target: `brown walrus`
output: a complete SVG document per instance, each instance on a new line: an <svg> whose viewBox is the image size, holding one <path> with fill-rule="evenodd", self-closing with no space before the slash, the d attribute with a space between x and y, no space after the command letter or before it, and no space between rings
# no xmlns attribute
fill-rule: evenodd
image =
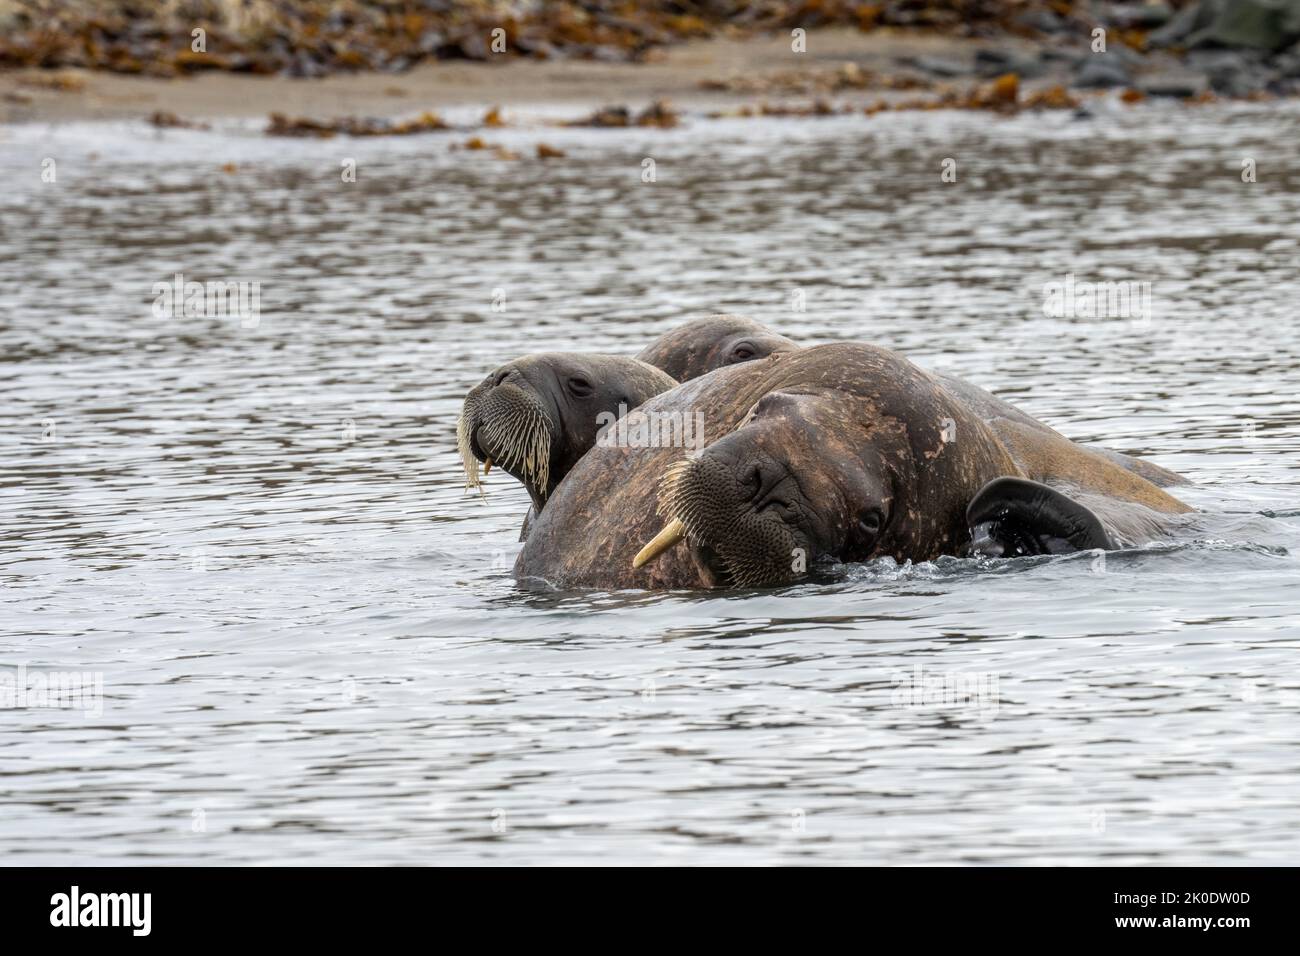
<svg viewBox="0 0 1300 956"><path fill-rule="evenodd" d="M731 314L716 314L686 323L665 333L640 352L637 358L661 369L679 382L688 381L719 368L764 358L771 354L799 349L796 343L751 319Z"/></svg>
<svg viewBox="0 0 1300 956"><path fill-rule="evenodd" d="M515 565L516 576L558 585L610 588L683 588L775 585L797 580L815 560L863 561L887 555L901 562L977 552L1008 555L1122 546L1156 537L1187 506L1143 478L1023 415L985 415L931 375L890 350L842 342L775 354L765 360L719 370L655 397L613 425L612 441L595 447L578 463L536 522ZM689 458L678 447L637 448L619 440L646 419L696 413L703 414L706 448Z"/></svg>
<svg viewBox="0 0 1300 956"><path fill-rule="evenodd" d="M665 333L639 353L637 358L662 369L679 382L689 381L715 369L758 359L772 354L792 351L800 347L796 342L751 319L733 314L716 314L686 323ZM934 372L941 384L986 417L1003 417L1045 430L1051 429L983 389L956 377ZM1101 455L1161 487L1182 483L1184 479L1175 473L1152 463L1098 446L1088 446Z"/></svg>
<svg viewBox="0 0 1300 956"><path fill-rule="evenodd" d="M565 352L528 355L496 368L466 396L457 426L457 442L469 487L480 487L479 462L489 470L494 462L526 486L537 512L575 463L592 447L602 427L655 394L720 367L754 360L798 346L755 321L732 315L712 315L680 325L656 339L636 358Z"/></svg>

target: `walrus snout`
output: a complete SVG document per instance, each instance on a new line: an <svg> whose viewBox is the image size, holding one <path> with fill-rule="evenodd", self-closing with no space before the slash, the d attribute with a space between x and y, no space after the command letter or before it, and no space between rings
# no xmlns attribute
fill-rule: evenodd
<svg viewBox="0 0 1300 956"><path fill-rule="evenodd" d="M467 487L478 488L481 484L478 471L479 461L489 467L494 463L525 485L535 499L544 499L550 492L550 468L553 425L546 407L517 369L507 366L492 373L466 396L457 425L457 441L467 479Z"/></svg>
<svg viewBox="0 0 1300 956"><path fill-rule="evenodd" d="M659 369L630 357L558 352L527 355L492 370L466 397L458 424L458 443L469 487L479 486L478 463L495 464L522 483L529 492L535 511L540 513L566 475L596 443L602 428L652 397L673 388L675 381Z"/></svg>
<svg viewBox="0 0 1300 956"><path fill-rule="evenodd" d="M694 458L680 461L666 472L660 487L660 511L670 519L665 527L634 559L634 567L641 567L685 539L703 579L713 584L744 587L780 584L792 579L802 538L792 519L795 513L790 502L780 492L793 479L784 463L769 458L748 456L729 446L725 438Z"/></svg>

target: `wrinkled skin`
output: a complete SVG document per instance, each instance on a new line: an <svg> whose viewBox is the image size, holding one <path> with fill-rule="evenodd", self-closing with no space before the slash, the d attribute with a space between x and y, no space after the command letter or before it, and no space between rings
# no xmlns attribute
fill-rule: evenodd
<svg viewBox="0 0 1300 956"><path fill-rule="evenodd" d="M817 560L861 561L887 555L901 562L970 552L973 538L967 509L989 483L1006 476L1024 481L994 488L999 497L984 501L986 532L1010 549L1069 540L1076 505L1047 508L1036 485L1054 485L1107 504L1109 520L1157 530L1187 507L1139 476L1033 421L985 417L932 376L891 351L846 342L783 353L715 373L659 395L615 427L628 428L636 415L700 410L705 418L707 448L686 462L682 449L597 447L581 461L534 528L515 567L519 579L539 578L557 586L664 588L767 586L792 582ZM631 558L671 518L681 519L687 538L637 570ZM1060 527L1032 527L1027 535L1017 523L1024 517L1041 522L1045 514L1056 518Z"/></svg>
<svg viewBox="0 0 1300 956"><path fill-rule="evenodd" d="M791 351L799 347L795 342L750 319L738 315L720 314L691 321L662 335L639 353L637 358L661 369L679 382L688 381L720 368L764 358L771 354Z"/></svg>
<svg viewBox="0 0 1300 956"><path fill-rule="evenodd" d="M564 477L595 442L601 427L620 414L673 387L676 383L661 370L632 358L579 353L542 353L517 359L494 370L466 396L458 426L458 441L470 486L478 486L477 463L490 459L526 487L539 513Z"/></svg>

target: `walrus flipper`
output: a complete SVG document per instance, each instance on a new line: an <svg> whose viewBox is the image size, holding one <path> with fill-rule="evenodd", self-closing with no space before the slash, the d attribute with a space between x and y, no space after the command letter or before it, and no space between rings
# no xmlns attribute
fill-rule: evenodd
<svg viewBox="0 0 1300 956"><path fill-rule="evenodd" d="M1115 546L1098 516L1079 502L1048 486L1028 479L1001 477L988 482L968 504L967 522L971 532L970 554L998 557L1064 553L1095 549L1113 550Z"/></svg>

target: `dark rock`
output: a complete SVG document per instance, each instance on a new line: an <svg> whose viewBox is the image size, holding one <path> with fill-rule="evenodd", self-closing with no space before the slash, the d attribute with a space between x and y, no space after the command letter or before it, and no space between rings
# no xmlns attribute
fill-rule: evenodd
<svg viewBox="0 0 1300 956"><path fill-rule="evenodd" d="M631 111L625 106L607 106L597 110L586 119L578 121L572 121L566 124L573 126L608 127L626 127L632 125Z"/></svg>
<svg viewBox="0 0 1300 956"><path fill-rule="evenodd" d="M1032 78L1042 75L1046 70L1046 66L1039 57L1005 49L981 49L975 53L975 72L983 78L992 78L1008 73L1015 73L1023 78Z"/></svg>
<svg viewBox="0 0 1300 956"><path fill-rule="evenodd" d="M1035 8L1019 14L1015 17L1013 22L1017 25L1039 32L1050 34L1062 33L1072 29L1071 23L1067 20L1048 8Z"/></svg>
<svg viewBox="0 0 1300 956"><path fill-rule="evenodd" d="M958 60L943 57L924 55L903 58L900 62L904 64L933 75L950 78L970 75L972 71L970 66Z"/></svg>
<svg viewBox="0 0 1300 956"><path fill-rule="evenodd" d="M1196 50L1188 54L1187 63L1192 68L1204 72L1214 92L1231 97L1242 97L1267 89L1273 74L1261 64L1259 56L1248 51L1228 50Z"/></svg>
<svg viewBox="0 0 1300 956"><path fill-rule="evenodd" d="M284 71L285 75L296 78L315 78L323 76L328 72L324 66L316 61L310 54L304 51L299 51L287 65Z"/></svg>
<svg viewBox="0 0 1300 956"><path fill-rule="evenodd" d="M1102 88L1125 87L1132 84L1131 72L1118 60L1106 54L1095 54L1084 59L1074 75L1072 85L1081 88Z"/></svg>
<svg viewBox="0 0 1300 956"><path fill-rule="evenodd" d="M1278 56L1272 61L1271 66L1280 77L1287 79L1293 79L1300 78L1300 45Z"/></svg>
<svg viewBox="0 0 1300 956"><path fill-rule="evenodd" d="M586 58L596 61L611 63L625 61L627 57L626 53L618 47L607 45L594 45L584 52Z"/></svg>
<svg viewBox="0 0 1300 956"><path fill-rule="evenodd" d="M560 50L539 34L533 34L525 33L516 39L516 48L525 55L545 59L552 59L558 57Z"/></svg>
<svg viewBox="0 0 1300 956"><path fill-rule="evenodd" d="M1264 57L1263 52L1251 50L1234 50L1214 48L1202 48L1189 51L1186 55L1185 60L1188 66L1194 69L1206 71L1232 65L1255 66L1262 64Z"/></svg>
<svg viewBox="0 0 1300 956"><path fill-rule="evenodd" d="M460 36L452 41L452 45L464 59L483 61L488 59L490 52L488 41L485 36L476 31Z"/></svg>
<svg viewBox="0 0 1300 956"><path fill-rule="evenodd" d="M1161 0L1152 0L1139 4L1110 4L1102 10L1102 21L1106 26L1122 29L1152 29L1161 27L1170 22L1174 15L1173 8Z"/></svg>
<svg viewBox="0 0 1300 956"><path fill-rule="evenodd" d="M1146 65L1144 56L1116 39L1112 36L1108 37L1106 52L1088 52L1080 54L1074 54L1071 58L1074 71L1082 70L1090 63L1101 60L1117 65L1120 69L1131 70Z"/></svg>
<svg viewBox="0 0 1300 956"><path fill-rule="evenodd" d="M1171 21L1175 12L1172 6L1160 0L1153 2L1146 2L1139 10L1139 14L1134 20L1134 26L1139 28L1148 30L1160 28Z"/></svg>
<svg viewBox="0 0 1300 956"><path fill-rule="evenodd" d="M1279 50L1300 39L1300 0L1220 0L1220 8L1211 23L1188 38L1188 44L1195 46L1245 47L1264 50Z"/></svg>
<svg viewBox="0 0 1300 956"><path fill-rule="evenodd" d="M1204 92L1208 84L1205 76L1194 73L1172 73L1168 74L1158 74L1142 78L1136 87L1142 92L1151 97L1166 97L1185 98L1199 95Z"/></svg>
<svg viewBox="0 0 1300 956"><path fill-rule="evenodd" d="M1069 50L1050 47L1045 47L1039 50L1039 57L1043 62L1055 61L1059 62L1066 61L1072 63L1080 59L1077 55Z"/></svg>
<svg viewBox="0 0 1300 956"><path fill-rule="evenodd" d="M1180 44L1194 33L1208 28L1217 16L1223 0L1201 0L1201 2L1194 2L1178 11L1169 23L1148 35L1148 44L1153 47L1162 48Z"/></svg>
<svg viewBox="0 0 1300 956"><path fill-rule="evenodd" d="M446 37L441 31L431 29L426 31L421 35L416 47L421 53L432 56L446 43Z"/></svg>
<svg viewBox="0 0 1300 956"><path fill-rule="evenodd" d="M1108 45L1108 49L1105 56L1117 59L1127 68L1134 68L1142 66L1145 62L1145 56L1122 42L1117 42Z"/></svg>

